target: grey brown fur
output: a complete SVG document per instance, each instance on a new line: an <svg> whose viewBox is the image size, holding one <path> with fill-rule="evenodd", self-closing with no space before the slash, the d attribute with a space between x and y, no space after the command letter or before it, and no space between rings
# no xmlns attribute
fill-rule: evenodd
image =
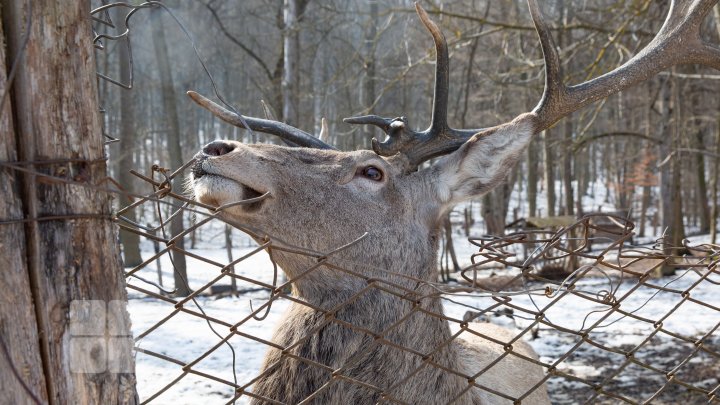
<svg viewBox="0 0 720 405"><path fill-rule="evenodd" d="M329 264L414 290L418 284L400 275L428 281L437 280L436 260L438 224L443 213L462 200L485 193L502 180L533 134L532 114L526 114L487 135L475 137L457 151L421 171L408 171L403 156L385 158L369 151L345 152L264 145L248 145L227 141L232 151L215 157L200 153L192 186L198 201L218 206L269 191L269 197L251 209L237 205L226 210L223 215L290 245L327 253L368 233L366 239L329 257ZM451 401L468 387L467 379L503 353L503 347L467 332L443 347L452 334L446 321L417 310L410 301L373 287L349 304L340 305L367 285L367 279L322 266L295 282L293 294L312 305L328 310L341 306L335 321L327 322L324 315L302 304L293 304L277 327L273 341L285 348L307 336L311 337L285 354L275 348L268 351L263 368L267 373L255 383L254 393L284 403L298 403L319 390L311 404L373 404L381 399L380 393L339 377L326 388L322 387L332 379L331 371L294 359L299 356L327 366L350 379L378 387L393 399L412 404L441 404ZM518 398L545 377L541 368L512 354L477 378L478 384ZM303 255L274 251L274 258L292 280L317 262ZM511 402L474 387L454 402L460 404L498 404ZM472 328L504 342L513 338L509 331L487 324L470 324ZM423 357L415 353L432 354L431 361L465 375L460 376L428 364L403 384L395 385L423 364ZM443 314L439 298L423 298L418 305L429 312ZM550 403L543 385L522 402L532 404ZM378 182L362 177L362 169L371 165L383 170L384 178ZM528 345L516 343L516 351L534 359L535 355ZM383 336L381 341L359 329ZM431 293L419 287L418 296ZM404 317L398 326L382 333ZM409 351L399 349L388 343L401 346Z"/></svg>

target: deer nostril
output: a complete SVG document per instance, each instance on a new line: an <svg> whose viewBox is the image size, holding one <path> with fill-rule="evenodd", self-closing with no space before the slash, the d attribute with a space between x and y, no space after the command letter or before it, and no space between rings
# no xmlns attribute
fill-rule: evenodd
<svg viewBox="0 0 720 405"><path fill-rule="evenodd" d="M233 144L223 141L213 141L205 146L203 149L203 154L211 156L219 156L224 155L230 152L236 148Z"/></svg>

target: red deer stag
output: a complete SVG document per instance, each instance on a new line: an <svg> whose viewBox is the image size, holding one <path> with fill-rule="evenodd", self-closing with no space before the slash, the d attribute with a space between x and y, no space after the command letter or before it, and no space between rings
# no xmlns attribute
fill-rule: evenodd
<svg viewBox="0 0 720 405"><path fill-rule="evenodd" d="M197 200L220 208L225 219L258 230L258 235L268 235L276 243L322 252L335 251L320 264L310 256L274 250L274 258L293 283L293 296L303 303L293 303L274 333L274 347L268 351L263 369L250 394L257 403L371 404L383 401L417 404L466 404L549 403L544 382L546 377L531 348L506 330L487 324L465 325L455 340L436 294L420 281L437 281L438 224L442 214L461 201L486 193L502 181L532 137L576 110L643 81L674 65L699 64L720 69L720 49L700 39L700 25L717 0L672 0L666 21L652 41L633 58L609 73L577 85L563 84L559 56L536 0L527 1L544 55L546 80L542 98L533 111L522 114L510 122L486 129L452 129L447 124L448 80L448 48L442 33L418 5L417 12L434 39L437 57L432 123L426 131L412 131L405 118L388 119L370 115L347 119L347 123L376 125L389 136L383 143L373 139L373 150L341 152L303 131L278 122L237 115L192 91L188 93L195 101L228 123L279 136L294 147L219 141L211 142L196 156L191 187ZM241 206L232 202L267 194L264 200ZM417 299L411 301L396 291L415 291ZM336 249L366 233L366 237L342 249ZM422 163L445 154L432 165L420 168ZM504 346L496 342L513 342Z"/></svg>

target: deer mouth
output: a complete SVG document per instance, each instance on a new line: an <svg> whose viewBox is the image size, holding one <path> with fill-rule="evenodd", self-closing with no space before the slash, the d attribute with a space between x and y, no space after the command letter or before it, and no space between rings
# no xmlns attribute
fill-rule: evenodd
<svg viewBox="0 0 720 405"><path fill-rule="evenodd" d="M226 205L238 203L237 205L244 207L248 210L256 210L263 201L249 202L246 204L241 204L243 201L255 199L264 195L267 193L243 181L220 174L208 171L201 162L197 162L192 169L192 179L190 183L190 188L195 199L200 202L217 208Z"/></svg>
<svg viewBox="0 0 720 405"><path fill-rule="evenodd" d="M264 193L253 188L245 184L240 183L243 189L243 200L248 200L257 198L265 194L266 193Z"/></svg>
<svg viewBox="0 0 720 405"><path fill-rule="evenodd" d="M244 201L256 199L266 194L246 184L224 176L212 174L207 174L199 178L194 178L192 188L196 200L204 204L207 204L217 208L221 206L236 203L249 209L257 209L263 201L248 202L248 204L239 204Z"/></svg>

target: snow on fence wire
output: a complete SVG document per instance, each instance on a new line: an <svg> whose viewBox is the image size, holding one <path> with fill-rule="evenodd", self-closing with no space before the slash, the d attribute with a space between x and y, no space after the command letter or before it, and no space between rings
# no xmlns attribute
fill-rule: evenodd
<svg viewBox="0 0 720 405"><path fill-rule="evenodd" d="M332 316L371 288L413 303L440 297L444 302L445 312L431 312L419 305L412 307L450 323L454 334L441 347L465 333L473 334L500 348L498 357L515 356L544 367L544 379L530 383L535 388L547 384L553 403L720 403L720 294L719 245L682 246L693 254L671 255L661 238L654 247L636 247L629 244L634 224L623 218L600 214L587 216L556 232L526 231L499 237L472 238L477 250L471 265L461 271L462 280L448 285L418 280L416 289L408 289L391 281L392 276L402 276L388 269L388 278L369 278L336 265L327 260L347 245L332 252L313 252L279 243L273 236L251 232L243 224L229 223L256 239L258 246L233 262L220 262L177 247L174 242L213 220L224 210L194 202L171 188L171 184L192 162L177 170L173 171L154 166L152 175L135 174L153 190L116 214L120 228L165 245L162 250L125 274L131 279L165 255L186 255L215 268L217 273L186 297L173 297L165 288L143 279L150 287L129 282L128 289L167 305L170 314L159 317L134 337L141 344L174 318L183 315L199 320L194 327L210 327L217 338L202 342L204 352L190 359L182 347L163 347L162 351L136 347L139 365L144 355L177 368L169 382L140 398L146 403L163 403L164 393L185 383L189 375L226 387L218 403L231 403L253 397L272 403L278 402L253 394L253 383L262 377L260 369L248 371L242 355L244 343L280 350L285 355L338 380L376 391L384 403L403 403L392 395L393 389L416 372L380 387L355 380L344 374L350 364L336 368L308 359L294 349L314 335L301 336L287 347L243 329L245 323L263 321L272 304L294 302L326 316L325 325L335 323L372 337L378 344L393 345L395 349L413 351L390 341L372 331ZM315 262L300 278L323 267L366 280L367 286L332 310L311 305L288 292L296 279L270 283L245 274L235 274L232 269L259 254L280 250L314 258ZM200 301L217 284L228 284L232 278L270 292L266 302L247 313L222 318L206 314ZM477 320L494 321L501 315L512 317L514 338L502 342L474 329ZM131 222L123 216L127 209L151 205L160 220L151 227ZM232 370L209 370L200 363L232 345ZM493 391L493 387L481 386L474 382L492 363L473 377L434 362L432 353L416 353L423 358L423 366L438 367L467 378L471 387ZM174 236L168 236L171 219L190 210L196 217L196 223ZM545 278L541 269L560 260L576 269L561 280ZM528 340L540 355L539 361L519 353L513 347L521 339ZM662 266L676 267L675 276L657 277ZM159 202L175 204L172 214L164 217ZM601 250L588 251L589 242L600 243L606 242ZM612 231L595 224L609 222L616 223ZM238 379L237 368L245 370L245 377ZM507 399L521 404L523 397ZM235 204L257 202L255 198ZM318 391L305 398L311 401ZM138 380L143 378L138 367Z"/></svg>

